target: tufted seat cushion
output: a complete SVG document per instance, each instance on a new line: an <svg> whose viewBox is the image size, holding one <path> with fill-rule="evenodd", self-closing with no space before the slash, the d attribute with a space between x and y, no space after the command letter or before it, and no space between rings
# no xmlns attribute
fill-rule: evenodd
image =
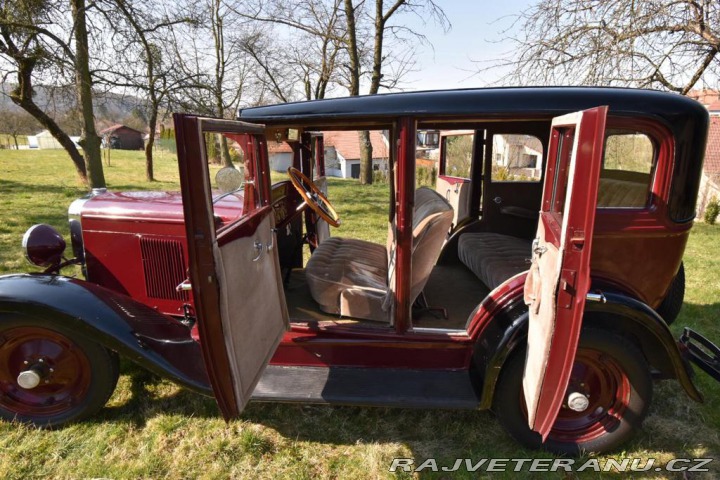
<svg viewBox="0 0 720 480"><path fill-rule="evenodd" d="M531 241L497 233L467 233L460 236L458 243L458 254L461 261L484 283L492 290L500 285L511 277L529 268L529 260L531 256Z"/></svg>
<svg viewBox="0 0 720 480"><path fill-rule="evenodd" d="M388 263L386 248L382 245L355 239L329 237L317 248L309 261L306 270L306 276L312 296L325 312L362 318L383 319L386 315L382 309L387 289Z"/></svg>
<svg viewBox="0 0 720 480"><path fill-rule="evenodd" d="M394 269L389 266L395 255L394 229L391 225L386 246L355 239L331 237L320 244L311 257L306 267L306 277L312 296L323 311L349 317L380 321L389 321L393 296L389 285L394 285ZM442 196L430 189L423 187L415 191L415 205L413 213L413 226L411 302L421 293L437 260L452 222L453 209Z"/></svg>

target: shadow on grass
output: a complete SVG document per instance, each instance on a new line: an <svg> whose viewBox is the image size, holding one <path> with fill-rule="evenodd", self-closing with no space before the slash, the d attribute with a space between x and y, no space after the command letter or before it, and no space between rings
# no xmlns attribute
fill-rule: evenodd
<svg viewBox="0 0 720 480"><path fill-rule="evenodd" d="M351 446L360 443L400 444L406 446L418 463L429 457L438 457L438 465L452 465L455 458L549 458L549 453L524 450L503 431L491 412L479 411L418 410L414 409L286 404L250 403L238 421L260 424L277 432L287 440ZM661 452L669 458L691 458L718 454L720 450L720 441L714 433L720 430L720 385L703 377L704 373L698 371L697 381L708 401L704 404L696 404L689 400L675 380L657 383L655 398L646 425L618 456L645 455ZM156 415L171 414L200 418L221 418L214 400L180 389L168 396L155 394L164 381L128 363L122 371L131 377L131 397L124 404L104 409L97 420L128 422L140 427ZM700 319L717 316L720 311L720 303L709 305L686 305L685 315L678 320L693 324L691 316ZM716 327L708 331L700 325L692 325L715 341L720 341Z"/></svg>

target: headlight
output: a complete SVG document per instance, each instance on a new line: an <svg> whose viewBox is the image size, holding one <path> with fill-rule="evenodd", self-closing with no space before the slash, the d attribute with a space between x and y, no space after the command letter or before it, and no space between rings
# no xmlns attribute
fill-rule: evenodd
<svg viewBox="0 0 720 480"><path fill-rule="evenodd" d="M66 242L58 232L51 226L44 224L37 224L28 229L25 234L22 241L22 246L26 257L32 264L43 267L58 265L62 262L62 255L66 248Z"/></svg>

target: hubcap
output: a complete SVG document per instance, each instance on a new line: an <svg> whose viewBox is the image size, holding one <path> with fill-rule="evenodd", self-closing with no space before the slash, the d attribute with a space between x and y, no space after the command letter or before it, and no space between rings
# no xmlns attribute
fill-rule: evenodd
<svg viewBox="0 0 720 480"><path fill-rule="evenodd" d="M18 385L24 389L32 389L36 387L40 384L41 378L40 374L34 369L30 369L22 372L18 375L17 380Z"/></svg>
<svg viewBox="0 0 720 480"><path fill-rule="evenodd" d="M585 411L589 405L589 401L588 397L579 392L572 392L568 395L567 404L568 408L574 411L579 412Z"/></svg>

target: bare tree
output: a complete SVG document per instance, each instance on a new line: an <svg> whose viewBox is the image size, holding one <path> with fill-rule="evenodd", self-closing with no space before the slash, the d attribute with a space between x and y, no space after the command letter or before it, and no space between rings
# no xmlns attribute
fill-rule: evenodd
<svg viewBox="0 0 720 480"><path fill-rule="evenodd" d="M364 13L372 23L372 56L369 94L377 94L381 87L391 89L397 84L399 77L386 77L383 68L394 61L399 67L396 71L405 72L413 61L414 48L405 49L405 56L392 56L387 53L388 35L393 40L408 47L405 41L408 37L415 40L425 40L425 36L404 26L391 24L391 20L403 13L411 13L431 18L445 29L449 28L450 24L442 9L431 0L413 2L406 0L393 0L388 7L384 0L374 0L374 12ZM359 53L358 24L358 17L362 18L365 1L344 0L347 23L347 43L350 59L349 67L350 75L350 95L358 95L361 78L361 58ZM360 149L360 184L371 184L373 179L372 154L372 147L369 131L361 131L359 135Z"/></svg>
<svg viewBox="0 0 720 480"><path fill-rule="evenodd" d="M319 67L315 72L318 84L316 98L323 98L328 87L334 83L346 87L351 96L360 95L364 79L369 77L370 83L368 94L377 94L380 90L396 88L402 75L407 72L412 64L416 45L426 41L422 33L409 28L402 23L403 14L416 15L424 21L429 20L445 29L449 29L450 24L442 9L432 0L393 0L389 2L382 0L303 0L299 1L277 0L256 1L255 8L243 14L258 21L288 27L311 37L320 46ZM368 132L361 132L359 139L361 146L361 183L372 183L372 148Z"/></svg>
<svg viewBox="0 0 720 480"><path fill-rule="evenodd" d="M164 9L162 5L154 2L127 0L106 0L101 4L101 11L116 34L114 43L115 55L105 60L95 73L102 83L113 88L123 88L139 94L146 99L146 114L149 131L148 140L145 146L145 172L147 181L154 181L153 148L160 110L168 103L171 96L186 87L186 83L192 81L192 76L183 76L168 58L173 55L168 51L167 44L172 40L170 34L173 26L194 21L187 16Z"/></svg>
<svg viewBox="0 0 720 480"><path fill-rule="evenodd" d="M247 42L258 34L256 26L237 13L235 6L237 2L221 0L202 0L193 6L198 9L196 23L179 26L173 29L175 66L187 76L194 76L196 81L180 102L183 108L204 114L224 118L234 116L240 104L248 95L252 70L250 66L252 61L245 48ZM233 166L227 140L224 136L218 135L220 162L226 166Z"/></svg>
<svg viewBox="0 0 720 480"><path fill-rule="evenodd" d="M18 136L27 135L37 132L38 126L39 125L35 119L27 113L23 111L0 111L0 131L12 137L15 149L19 149Z"/></svg>
<svg viewBox="0 0 720 480"><path fill-rule="evenodd" d="M522 84L568 84L611 85L661 88L686 94L701 80L717 83L720 70L720 4L717 0L678 0L670 2L651 0L541 0L525 13L519 15L512 29L520 28L521 34L514 38L517 53L509 60L497 62L494 66L510 68L512 81Z"/></svg>
<svg viewBox="0 0 720 480"><path fill-rule="evenodd" d="M51 115L35 102L34 95L35 81L38 76L56 78L60 68L74 70L75 53L71 46L71 40L58 30L59 18L70 16L67 11L58 11L53 3L43 0L31 2L18 0L0 2L0 55L6 66L2 82L14 77L17 83L8 95L13 102L31 115L45 128L49 131L68 153L80 178L84 183L88 182L85 160L69 136L58 124Z"/></svg>

